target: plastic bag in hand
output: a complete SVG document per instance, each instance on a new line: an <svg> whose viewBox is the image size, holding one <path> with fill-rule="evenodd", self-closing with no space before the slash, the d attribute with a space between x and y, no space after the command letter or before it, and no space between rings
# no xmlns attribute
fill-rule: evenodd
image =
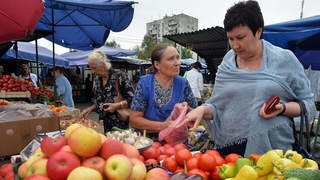
<svg viewBox="0 0 320 180"><path fill-rule="evenodd" d="M188 136L189 134L187 125L181 126L180 128L176 128L176 126L180 124L185 118L185 117L187 110L187 106L183 106L182 103L177 103L174 107L174 108L170 115L167 119L166 121L172 120L173 121L174 121L169 127L165 129L160 132L158 137L159 141L163 141L164 140L168 143L173 144L173 145L178 143L183 142L188 139Z"/></svg>

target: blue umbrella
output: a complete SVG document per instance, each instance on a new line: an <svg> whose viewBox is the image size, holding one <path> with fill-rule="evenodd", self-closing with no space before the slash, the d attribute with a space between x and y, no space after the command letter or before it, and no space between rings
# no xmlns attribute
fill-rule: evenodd
<svg viewBox="0 0 320 180"><path fill-rule="evenodd" d="M53 36L47 36L46 39L67 48L82 50L89 50L100 47L105 43L109 35L110 31L119 32L127 28L132 21L134 10L132 6L135 2L131 1L98 0L45 0L44 4L45 10L36 27L36 29L49 30L54 32Z"/></svg>
<svg viewBox="0 0 320 180"><path fill-rule="evenodd" d="M54 64L52 62L53 56L52 51L44 47L38 45L38 46L29 42L17 42L18 47L18 51L16 52L12 46L2 57L2 59L10 59L14 60L18 59L22 59L35 62L37 61L37 59L36 46L38 49L38 60L45 65L50 67ZM69 61L64 58L63 57L56 54L55 55L56 61L56 65L61 66L69 66Z"/></svg>

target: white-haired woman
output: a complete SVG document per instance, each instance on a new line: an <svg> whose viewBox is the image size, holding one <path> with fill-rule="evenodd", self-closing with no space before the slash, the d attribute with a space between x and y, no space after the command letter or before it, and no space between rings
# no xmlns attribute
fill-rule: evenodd
<svg viewBox="0 0 320 180"><path fill-rule="evenodd" d="M129 107L132 101L134 91L132 83L127 73L113 69L111 64L106 55L103 51L96 50L89 54L88 59L88 64L92 70L95 75L93 80L94 104L81 112L81 117L86 118L92 111L97 110L100 120L103 120L104 124L104 132L110 131L110 129L114 126L125 129L129 127L129 123L122 121L117 118L116 110L125 107ZM116 87L116 74L118 74L119 90L125 100L124 101L115 103L115 100L117 96Z"/></svg>

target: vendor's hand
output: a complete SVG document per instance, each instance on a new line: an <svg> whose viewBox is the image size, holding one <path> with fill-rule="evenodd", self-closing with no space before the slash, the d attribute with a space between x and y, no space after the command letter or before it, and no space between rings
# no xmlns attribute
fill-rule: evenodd
<svg viewBox="0 0 320 180"><path fill-rule="evenodd" d="M87 108L83 110L80 115L80 118L87 118L88 116L91 112L90 108Z"/></svg>
<svg viewBox="0 0 320 180"><path fill-rule="evenodd" d="M175 121L169 120L165 120L167 121L162 122L161 127L162 130L166 129Z"/></svg>
<svg viewBox="0 0 320 180"><path fill-rule="evenodd" d="M194 127L192 128L197 129L198 125L199 125L202 118L203 118L204 112L204 107L202 106L200 106L195 109L194 109L188 113L187 112L185 120L176 127L177 128L178 128L184 125L188 125L190 127Z"/></svg>
<svg viewBox="0 0 320 180"><path fill-rule="evenodd" d="M259 111L259 115L263 118L268 119L272 118L278 115L282 112L283 108L283 105L280 103L279 103L275 106L275 110L271 113L270 114L266 114L264 110L266 105L266 103L264 103L262 107L261 107Z"/></svg>
<svg viewBox="0 0 320 180"><path fill-rule="evenodd" d="M105 103L103 104L104 110L105 112L110 113L114 113L117 108L118 108L118 104L116 103Z"/></svg>

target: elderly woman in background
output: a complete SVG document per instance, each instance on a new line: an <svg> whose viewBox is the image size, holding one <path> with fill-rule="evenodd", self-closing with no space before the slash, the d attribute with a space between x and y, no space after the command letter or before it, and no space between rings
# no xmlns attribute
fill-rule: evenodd
<svg viewBox="0 0 320 180"><path fill-rule="evenodd" d="M72 87L68 79L64 76L65 70L65 68L63 67L59 67L57 66L53 68L52 72L54 77L55 77L56 81L57 89L57 93L61 95L60 96L61 100L65 102L66 103L68 107L72 107L73 108L75 107L74 102L72 98Z"/></svg>
<svg viewBox="0 0 320 180"><path fill-rule="evenodd" d="M176 103L188 102L189 109L197 107L197 104L188 81L184 78L179 76L180 68L179 53L171 44L160 44L152 51L151 58L153 68L153 72L141 77L138 83L131 106L130 125L134 128L140 130L146 130L150 138L157 139L159 132L167 128L173 121L166 121L167 118L171 113Z"/></svg>
<svg viewBox="0 0 320 180"><path fill-rule="evenodd" d="M100 120L103 120L104 124L104 132L110 131L113 126L116 126L123 129L127 129L130 123L119 120L116 113L116 110L125 107L129 107L132 101L134 90L130 79L127 73L113 69L111 64L106 55L103 51L95 50L88 57L88 64L92 70L95 75L93 80L94 104L87 108L82 111L81 116L82 118L86 118L92 111L97 110ZM116 85L116 74L118 74L119 88L121 94L125 100L124 101L115 103L115 100L117 96Z"/></svg>

